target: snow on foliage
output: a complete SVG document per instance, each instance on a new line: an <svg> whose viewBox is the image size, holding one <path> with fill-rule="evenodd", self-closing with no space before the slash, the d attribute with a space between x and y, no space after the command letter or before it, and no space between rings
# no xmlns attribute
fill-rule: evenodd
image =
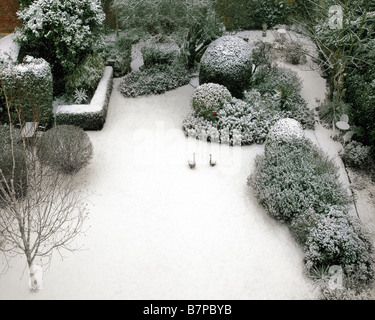
<svg viewBox="0 0 375 320"><path fill-rule="evenodd" d="M200 84L210 82L222 84L227 87L234 96L240 96L243 90L249 83L251 76L252 67L251 60L252 48L250 44L241 38L232 36L224 36L211 43L202 57L200 67L199 80Z"/></svg>
<svg viewBox="0 0 375 320"><path fill-rule="evenodd" d="M304 138L304 132L301 124L297 120L289 118L285 118L277 121L270 130L267 137L267 143L276 141L281 142L286 142L298 139Z"/></svg>
<svg viewBox="0 0 375 320"><path fill-rule="evenodd" d="M25 56L21 64L10 65L6 68L3 68L0 73L0 77L3 82L5 91L7 92L10 106L14 107L21 108L24 121L35 121L35 116L39 117L38 121L44 125L50 124L52 120L52 107L53 97L52 74L50 65L44 58L35 58L31 56ZM35 111L36 107L39 110L37 115Z"/></svg>
<svg viewBox="0 0 375 320"><path fill-rule="evenodd" d="M229 102L232 98L231 94L227 88L219 84L211 83L205 83L197 88L193 95L192 102L193 107L197 115L207 118L207 116L212 115L217 112L223 107L224 103Z"/></svg>
<svg viewBox="0 0 375 320"><path fill-rule="evenodd" d="M65 69L74 68L81 53L90 50L95 43L96 39L96 32L102 25L105 19L105 15L102 8L99 0L36 0L28 7L18 12L19 19L23 22L23 26L17 33L17 40L21 45L26 44L43 44L47 47L51 45L48 50L54 50L56 57Z"/></svg>

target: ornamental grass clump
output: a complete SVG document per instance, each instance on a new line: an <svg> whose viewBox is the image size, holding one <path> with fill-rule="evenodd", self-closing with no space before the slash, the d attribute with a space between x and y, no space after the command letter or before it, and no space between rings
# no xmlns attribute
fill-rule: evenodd
<svg viewBox="0 0 375 320"><path fill-rule="evenodd" d="M41 138L37 146L37 155L41 163L48 166L57 171L67 174L72 174L76 173L83 168L88 165L93 155L93 147L89 137L83 129L72 125L60 125L45 132Z"/></svg>
<svg viewBox="0 0 375 320"><path fill-rule="evenodd" d="M252 74L252 46L247 42L239 37L229 36L224 36L211 43L201 58L199 73L199 84L210 83L215 83L223 85L230 91L232 95L240 99L243 93L243 92L248 86L250 82Z"/></svg>

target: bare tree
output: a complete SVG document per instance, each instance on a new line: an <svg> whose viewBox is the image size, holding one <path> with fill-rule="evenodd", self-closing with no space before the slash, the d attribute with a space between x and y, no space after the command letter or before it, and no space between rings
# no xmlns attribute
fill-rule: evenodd
<svg viewBox="0 0 375 320"><path fill-rule="evenodd" d="M2 244L0 249L8 259L18 255L25 255L30 271L30 277L33 289L37 289L38 285L34 269L34 260L40 258L43 264L51 259L53 252L58 251L61 255L63 250L74 251L80 249L76 241L76 237L84 232L84 223L87 217L87 210L84 193L77 188L78 184L72 175L66 175L40 163L36 155L35 146L38 142L37 129L31 138L21 134L21 138L18 142L15 133L18 129L14 127L14 120L11 115L16 111L18 124L23 125L22 112L22 106L11 105L4 88L3 81L1 85L4 94L9 122L9 148L11 163L7 175L0 166L0 234ZM21 146L22 152L21 161L15 150ZM15 173L22 170L22 179ZM34 121L38 123L37 116Z"/></svg>

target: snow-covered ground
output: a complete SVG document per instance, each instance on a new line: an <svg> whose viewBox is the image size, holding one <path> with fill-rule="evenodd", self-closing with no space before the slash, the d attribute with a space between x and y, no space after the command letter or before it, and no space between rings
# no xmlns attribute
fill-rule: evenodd
<svg viewBox="0 0 375 320"><path fill-rule="evenodd" d="M89 227L85 237L79 240L84 243L84 250L66 256L63 261L56 253L44 275L44 288L37 293L29 293L26 264L23 258L13 260L6 273L0 275L0 299L251 299L317 299L318 292L311 281L304 275L303 254L286 227L269 217L247 187L246 180L252 169L255 156L263 152L263 146L230 147L191 140L185 137L181 129L182 120L191 110L190 100L195 87L190 84L158 96L124 98L117 89L121 79L115 79L106 124L101 132L88 132L94 147L94 158L90 165L78 174L77 181L87 188L90 212ZM314 108L315 99L324 97L325 83L316 72L297 70L304 80L304 97ZM192 171L186 162L196 153L197 167ZM319 135L310 132L320 145L327 138ZM210 152L218 163L214 168L209 165ZM0 260L2 269L6 267L4 260ZM260 38L260 32L250 34Z"/></svg>

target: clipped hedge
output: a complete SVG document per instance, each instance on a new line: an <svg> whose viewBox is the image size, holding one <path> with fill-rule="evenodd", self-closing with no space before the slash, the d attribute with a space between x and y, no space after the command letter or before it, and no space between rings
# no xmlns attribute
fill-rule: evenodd
<svg viewBox="0 0 375 320"><path fill-rule="evenodd" d="M85 130L102 130L106 120L110 95L112 90L113 78L113 67L106 67L90 104L82 105L63 105L57 106L54 110L56 124L61 125L65 124L78 126Z"/></svg>
<svg viewBox="0 0 375 320"><path fill-rule="evenodd" d="M252 74L252 46L247 42L239 37L231 36L224 36L211 43L201 58L199 73L199 84L210 83L210 82L220 84L228 88L228 89L234 97L241 98L243 91L249 86Z"/></svg>
<svg viewBox="0 0 375 320"><path fill-rule="evenodd" d="M53 85L51 69L49 64L42 58L37 59L30 56L26 56L21 64L10 66L1 70L0 78L2 79L12 113L13 121L19 122L16 110L21 113L21 121L28 122L38 121L43 126L50 126L53 121L53 112L52 108L53 100ZM6 109L3 105L2 120L7 121ZM4 105L4 98L2 102Z"/></svg>

